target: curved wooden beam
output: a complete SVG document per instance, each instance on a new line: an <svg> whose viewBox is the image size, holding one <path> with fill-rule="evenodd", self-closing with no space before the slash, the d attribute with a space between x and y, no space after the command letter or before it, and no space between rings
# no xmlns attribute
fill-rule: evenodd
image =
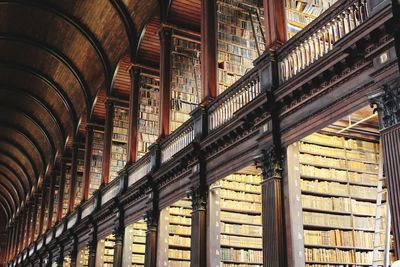
<svg viewBox="0 0 400 267"><path fill-rule="evenodd" d="M7 123L7 125L2 123L1 125L0 123L0 129L6 129L12 132L15 132L20 135L31 145L34 150L38 155L43 165L42 168L43 168L43 172L45 172L47 166L45 165L47 164L45 158L46 158L43 151L42 151L41 147L24 132L19 129L20 128L11 127Z"/></svg>
<svg viewBox="0 0 400 267"><path fill-rule="evenodd" d="M0 193L0 196L3 200L4 201L0 201L0 203L5 209L6 211L7 210L7 214L8 218L7 220L9 223L9 221L12 217L12 210L10 204L7 199L8 198L6 198L2 195ZM5 208L4 204L6 204L6 206ZM6 208L7 206L7 208L6 210Z"/></svg>
<svg viewBox="0 0 400 267"><path fill-rule="evenodd" d="M93 101L90 95L89 87L87 83L82 74L78 68L73 62L73 61L55 47L51 46L48 44L37 40L30 37L16 34L6 33L0 33L0 40L12 41L26 44L40 49L50 54L60 62L66 66L74 76L79 85L80 85L81 91L85 100L87 108L87 112L88 112Z"/></svg>
<svg viewBox="0 0 400 267"><path fill-rule="evenodd" d="M50 148L50 155L51 159L50 162L53 163L56 153L57 150L54 142L53 138L51 138L49 133L47 129L40 120L37 119L29 115L24 111L18 108L7 106L8 107L4 109L6 110L10 110L17 113L21 113L19 115L23 116L26 119L35 125L36 127L43 136L45 138L46 142ZM11 122L6 121L2 118L0 118L0 122L8 124L13 127L15 126L17 127L19 126ZM0 110L4 107L2 106L1 105Z"/></svg>
<svg viewBox="0 0 400 267"><path fill-rule="evenodd" d="M14 87L5 87L4 88L2 84L0 84L0 91L7 91L9 95L10 94L19 94L23 96L23 97L27 97L32 101L38 105L48 114L49 114L53 122L62 138L60 138L64 141L67 137L66 133L65 132L64 127L61 126L62 124L59 118L54 115L55 112L46 104L25 90L22 90L18 88ZM5 106L9 106L11 105L5 104ZM20 92L23 91L24 93Z"/></svg>
<svg viewBox="0 0 400 267"><path fill-rule="evenodd" d="M35 185L36 185L39 175L39 173L37 167L34 163L33 159L32 158L25 150L22 146L10 139L5 139L1 137L0 138L0 145L2 142L4 143L15 148L16 149L22 154L29 163L30 164L34 175L34 179ZM41 160L40 157L39 160Z"/></svg>
<svg viewBox="0 0 400 267"><path fill-rule="evenodd" d="M20 190L18 189L16 185L10 177L0 169L0 177L3 176L4 180L0 181L0 183L4 183L2 185L8 188L11 190L13 190L14 193L17 197L18 198L16 203L18 208L20 206L24 199L24 194L21 194ZM5 182L9 183L8 184L8 187L6 186ZM1 166L5 167L4 166L4 165L0 165ZM19 178L17 177L16 177L17 179Z"/></svg>
<svg viewBox="0 0 400 267"><path fill-rule="evenodd" d="M24 165L15 157L11 154L4 150L3 151L0 147L0 152L1 156L5 157L12 161L17 167L19 172L21 172L25 177L28 182L29 187L28 189L28 193L32 186L32 177L29 176L26 170ZM15 172L15 168L13 168L14 170Z"/></svg>
<svg viewBox="0 0 400 267"><path fill-rule="evenodd" d="M120 19L124 25L128 40L130 49L130 54L131 62L134 62L136 59L137 31L135 26L125 6L122 2L121 0L110 0L111 3L118 14L118 15ZM111 86L109 87L110 89L108 90L111 90Z"/></svg>
<svg viewBox="0 0 400 267"><path fill-rule="evenodd" d="M41 81L54 90L59 96L62 100L64 105L67 109L71 117L72 122L73 121L74 126L75 128L78 122L78 117L75 109L71 101L68 96L65 92L61 87L48 77L41 73L35 69L28 66L16 63L1 61L0 59L0 68L12 69L18 71L31 74L33 76Z"/></svg>
<svg viewBox="0 0 400 267"><path fill-rule="evenodd" d="M111 67L107 56L104 49L101 44L97 39L95 35L82 23L72 16L68 14L63 10L59 8L40 1L20 0L0 0L0 4L14 4L25 5L30 6L55 15L59 17L63 20L68 24L72 26L82 35L87 39L95 51L98 57L102 64L104 71L107 87L111 87L111 82L112 78Z"/></svg>
<svg viewBox="0 0 400 267"><path fill-rule="evenodd" d="M6 194L8 194L10 198L9 197L10 202L7 203L9 204L13 204L11 210L11 215L13 216L16 212L18 208L17 202L16 201L10 192L0 179L0 186L4 189ZM3 196L5 199L9 199L7 198ZM11 208L11 205L10 206Z"/></svg>
<svg viewBox="0 0 400 267"><path fill-rule="evenodd" d="M21 195L20 196L22 202L26 197L28 192L29 192L29 188L26 188L22 182L21 181L18 174L7 165L7 163L6 163L0 159L0 173L1 173L10 179L11 177L1 170L1 168L3 168L8 172L9 172L13 175L17 182L19 186L22 190L23 191ZM12 181L14 180L10 180L11 183L13 187L17 188L17 185Z"/></svg>

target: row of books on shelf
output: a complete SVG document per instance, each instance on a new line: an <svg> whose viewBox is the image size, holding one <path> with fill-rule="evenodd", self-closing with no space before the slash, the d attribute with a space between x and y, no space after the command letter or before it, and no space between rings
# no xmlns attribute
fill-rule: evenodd
<svg viewBox="0 0 400 267"><path fill-rule="evenodd" d="M139 132L138 135L138 139L141 141L148 143L154 143L156 140L158 136L155 134L150 134L142 132Z"/></svg>
<svg viewBox="0 0 400 267"><path fill-rule="evenodd" d="M257 237L256 237L234 236L221 234L220 239L220 243L223 247L224 246L243 247L257 249L262 249L262 239Z"/></svg>
<svg viewBox="0 0 400 267"><path fill-rule="evenodd" d="M374 234L370 232L358 231L345 231L336 229L336 230L323 231L315 230L304 230L304 241L305 245L326 246L351 247L366 249L373 248Z"/></svg>
<svg viewBox="0 0 400 267"><path fill-rule="evenodd" d="M219 79L219 81L224 82L230 79L230 77L226 77L226 75L232 76L236 76L245 74L247 71L253 67L252 63L248 64L245 64L227 61L219 61L218 66L219 70L221 70L218 74L223 76Z"/></svg>
<svg viewBox="0 0 400 267"><path fill-rule="evenodd" d="M180 234L185 235L190 235L191 233L191 228L190 226L176 225L170 225L170 232L171 234L175 234L180 235Z"/></svg>
<svg viewBox="0 0 400 267"><path fill-rule="evenodd" d="M174 100L179 100L186 103L198 103L199 101L199 97L198 97L200 92L196 91L198 90L194 88L192 88L190 92L183 92L179 90L172 90L171 93L171 101Z"/></svg>
<svg viewBox="0 0 400 267"><path fill-rule="evenodd" d="M319 156L308 154L301 154L300 157L300 162L303 164L314 164L325 165L326 167L339 168L348 168L353 170L360 171L377 172L378 170L378 165L374 164L370 164L362 162L340 159L336 159L323 156Z"/></svg>
<svg viewBox="0 0 400 267"><path fill-rule="evenodd" d="M221 257L221 261L234 261L246 263L246 262L251 263L257 263L262 264L262 260L263 255L262 251L258 250L235 249L233 248L221 248L220 253Z"/></svg>
<svg viewBox="0 0 400 267"><path fill-rule="evenodd" d="M122 129L127 129L129 125L128 121L129 117L125 116L127 117L124 116L124 119L118 119L114 118L113 122L114 132Z"/></svg>
<svg viewBox="0 0 400 267"><path fill-rule="evenodd" d="M232 64L242 64L246 66L249 66L253 64L253 62L249 57L245 56L238 55L221 51L219 51L218 56L218 61L219 63L224 62L229 62ZM221 65L220 67L222 67Z"/></svg>
<svg viewBox="0 0 400 267"><path fill-rule="evenodd" d="M234 83L242 77L241 75L231 74L226 71L225 71L222 69L218 69L218 79L219 87L224 90Z"/></svg>
<svg viewBox="0 0 400 267"><path fill-rule="evenodd" d="M223 209L236 210L239 212L245 213L248 212L257 212L261 213L262 207L261 203L253 203L249 204L248 202L244 202L231 200L221 200L221 205L219 206Z"/></svg>
<svg viewBox="0 0 400 267"><path fill-rule="evenodd" d="M333 211L338 212L348 212L348 213L352 212L356 214L363 214L373 216L375 216L376 208L376 203L366 202L359 201L354 199L339 197L340 198L334 197L323 197L308 195L303 194L301 198L303 208L313 209L317 209L329 212Z"/></svg>
<svg viewBox="0 0 400 267"><path fill-rule="evenodd" d="M375 217L362 217L343 215L336 215L323 213L309 212L303 212L303 223L307 225L315 225L325 227L346 228L352 228L366 230L370 231L374 229L375 221Z"/></svg>
<svg viewBox="0 0 400 267"><path fill-rule="evenodd" d="M188 247L190 247L191 241L190 237L183 237L179 235L169 235L169 244L172 245Z"/></svg>
<svg viewBox="0 0 400 267"><path fill-rule="evenodd" d="M186 217L182 216L171 216L170 218L170 222L172 223L183 224L190 225L191 223L191 218Z"/></svg>
<svg viewBox="0 0 400 267"><path fill-rule="evenodd" d="M378 181L378 174L361 173L343 170L339 170L332 168L325 168L306 165L301 164L300 167L300 174L303 176L307 176L324 179L328 179L346 182L355 183L363 183L367 185L371 185L376 186Z"/></svg>
<svg viewBox="0 0 400 267"><path fill-rule="evenodd" d="M261 216L253 215L242 214L238 213L228 212L222 211L221 214L221 221L226 222L231 222L256 225L261 225Z"/></svg>
<svg viewBox="0 0 400 267"><path fill-rule="evenodd" d="M153 106L156 106L156 103L158 103L159 95L159 90L154 88L155 87L150 87L150 89L141 87L143 88L140 89L140 103L145 104L149 104ZM146 101L151 101L149 102Z"/></svg>
<svg viewBox="0 0 400 267"><path fill-rule="evenodd" d="M222 42L221 41L230 43L230 44L234 43L233 44L246 48L252 49L256 49L256 45L254 40L250 39L243 38L239 36L233 35L229 33L223 32L218 32L218 42ZM246 52L246 54L249 54L249 52Z"/></svg>
<svg viewBox="0 0 400 267"><path fill-rule="evenodd" d="M190 260L190 250L183 250L173 249L169 249L168 252L168 256L169 258L182 259Z"/></svg>
<svg viewBox="0 0 400 267"><path fill-rule="evenodd" d="M339 263L372 263L373 252L358 252L360 251L355 252L352 250L328 249L323 249L311 248L313 249L305 248L305 260L312 262Z"/></svg>
<svg viewBox="0 0 400 267"><path fill-rule="evenodd" d="M231 180L233 181L247 183L260 184L262 180L262 177L259 175L243 174L235 173L237 174L232 174L224 178L224 180Z"/></svg>
<svg viewBox="0 0 400 267"><path fill-rule="evenodd" d="M357 152L363 152L356 155L365 156L373 156L373 159L376 159L378 151L378 144L370 142L361 140L347 139L337 136L332 136L324 134L315 133L304 138L303 137L303 141L331 146L336 146L351 149L360 150ZM355 158L359 158L358 156Z"/></svg>
<svg viewBox="0 0 400 267"><path fill-rule="evenodd" d="M175 207L170 207L169 209L170 213L175 214L177 214L187 216L191 216L192 210L185 207L179 207L173 206Z"/></svg>
<svg viewBox="0 0 400 267"><path fill-rule="evenodd" d="M172 41L172 46L175 47L186 48L184 49L200 51L201 49L201 47L199 43L186 40L186 39L177 38L173 38Z"/></svg>
<svg viewBox="0 0 400 267"><path fill-rule="evenodd" d="M183 261L169 260L168 263L168 267L190 267L190 261Z"/></svg>
<svg viewBox="0 0 400 267"><path fill-rule="evenodd" d="M197 104L193 102L187 102L183 100L179 99L171 99L171 112L178 111L181 113L189 114L190 113L197 107Z"/></svg>
<svg viewBox="0 0 400 267"><path fill-rule="evenodd" d="M132 257L132 262L135 263L144 263L145 259L145 255L139 254L133 254Z"/></svg>
<svg viewBox="0 0 400 267"><path fill-rule="evenodd" d="M157 115L159 112L159 102L155 99L146 98L142 98L141 100L139 112L139 118L140 118L148 120L158 120L158 116ZM150 115L154 115L150 117L145 117Z"/></svg>
<svg viewBox="0 0 400 267"><path fill-rule="evenodd" d="M158 121L142 120L140 120L139 123L139 130L140 132L149 134L156 135L158 132L158 128L159 126Z"/></svg>
<svg viewBox="0 0 400 267"><path fill-rule="evenodd" d="M220 185L225 189L242 190L243 190L256 193L261 193L261 188L259 185L255 185L243 182L230 181L228 180L223 179L220 181Z"/></svg>
<svg viewBox="0 0 400 267"><path fill-rule="evenodd" d="M254 225L238 224L232 224L221 222L220 227L220 229L221 233L228 234L237 234L253 236L257 236L261 237L262 235L262 228L263 227Z"/></svg>
<svg viewBox="0 0 400 267"><path fill-rule="evenodd" d="M256 53L255 50L249 48L245 48L234 44L222 41L219 41L218 44L218 50L220 54L220 52L233 54L251 59L251 58L256 57Z"/></svg>
<svg viewBox="0 0 400 267"><path fill-rule="evenodd" d="M144 254L146 249L146 245L144 244L132 244L131 248L132 254L139 255Z"/></svg>
<svg viewBox="0 0 400 267"><path fill-rule="evenodd" d="M114 160L124 160L126 159L127 151L126 147L121 145L113 145L112 148L111 159Z"/></svg>
<svg viewBox="0 0 400 267"><path fill-rule="evenodd" d="M234 191L226 189L222 189L221 188L220 193L221 198L227 198L232 199L245 201L252 202L257 202L261 203L262 199L262 197L260 194L246 193L247 192ZM253 192L256 193L260 193L258 192Z"/></svg>
<svg viewBox="0 0 400 267"><path fill-rule="evenodd" d="M170 114L171 122L171 124L176 123L176 124L179 128L180 125L189 119L190 119L190 115L187 113L174 110L172 110ZM177 127L176 128L173 129L176 129Z"/></svg>
<svg viewBox="0 0 400 267"><path fill-rule="evenodd" d="M301 189L307 191L337 195L355 197L371 199L376 199L377 195L377 187L372 187L360 186L354 185L342 184L335 182L320 181L316 180L312 181L305 180L301 180Z"/></svg>
<svg viewBox="0 0 400 267"><path fill-rule="evenodd" d="M153 77L146 76L144 75L139 76L141 77L141 83L142 87L144 85L149 85L154 88L156 88L160 86L160 82L159 79L156 79Z"/></svg>

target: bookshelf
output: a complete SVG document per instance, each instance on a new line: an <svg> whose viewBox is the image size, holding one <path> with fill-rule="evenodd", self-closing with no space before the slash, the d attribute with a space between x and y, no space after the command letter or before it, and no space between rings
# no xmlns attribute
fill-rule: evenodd
<svg viewBox="0 0 400 267"><path fill-rule="evenodd" d="M160 95L159 91L160 83L159 78L142 73L140 77L140 100L138 124L138 128L137 157L138 159L145 155L148 152L150 145L154 143L158 137L159 129Z"/></svg>
<svg viewBox="0 0 400 267"><path fill-rule="evenodd" d="M33 219L36 220L35 230L34 239L33 241L36 240L39 235L39 234L40 216L42 207L41 206L41 194L38 195L36 202L36 218Z"/></svg>
<svg viewBox="0 0 400 267"><path fill-rule="evenodd" d="M113 235L112 234L106 237L106 238L99 241L97 247L97 251L98 255L96 257L96 266L111 267L113 266L114 255L114 251L115 239Z"/></svg>
<svg viewBox="0 0 400 267"><path fill-rule="evenodd" d="M71 267L71 260L70 256L65 256L67 257L64 257L62 265L62 267Z"/></svg>
<svg viewBox="0 0 400 267"><path fill-rule="evenodd" d="M117 177L119 171L124 167L126 163L127 153L128 129L128 121L129 115L128 110L122 108L116 107L115 109L113 123L112 145L111 152L111 156L110 177L110 181Z"/></svg>
<svg viewBox="0 0 400 267"><path fill-rule="evenodd" d="M89 251L87 246L79 250L77 257L77 267L87 267L89 262Z"/></svg>
<svg viewBox="0 0 400 267"><path fill-rule="evenodd" d="M287 23L287 32L288 38L292 37L298 32L305 27L320 15L333 4L338 0L286 0L285 3Z"/></svg>
<svg viewBox="0 0 400 267"><path fill-rule="evenodd" d="M102 180L102 167L103 151L104 133L99 131L94 131L93 134L92 148L91 159L90 171L89 194L89 198L93 195L94 191L95 191L100 187Z"/></svg>
<svg viewBox="0 0 400 267"><path fill-rule="evenodd" d="M146 222L142 219L126 227L125 232L125 245L127 249L124 253L123 266L144 267L145 260L146 242L146 236L147 226Z"/></svg>
<svg viewBox="0 0 400 267"><path fill-rule="evenodd" d="M51 218L52 222L52 225L56 225L55 224L57 220L57 214L59 199L60 185L61 177L59 172L55 177L56 181L55 180L54 202L53 209Z"/></svg>
<svg viewBox="0 0 400 267"><path fill-rule="evenodd" d="M240 173L236 173L226 177L215 183L210 188L210 217L211 225L216 225L211 229L210 237L213 241L215 247L210 250L213 252L211 266L235 267L244 266L262 267L263 262L262 239L262 219L261 214L262 210L261 181L261 176L256 174Z"/></svg>
<svg viewBox="0 0 400 267"><path fill-rule="evenodd" d="M303 224L296 235L303 236L299 241L304 245L304 260L305 266L372 266L374 230L379 169L379 144L371 142L318 133L313 133L288 148L288 166L292 166L289 176L292 183L297 184L296 191L288 192L293 196L300 196L297 200L297 205L300 210Z"/></svg>
<svg viewBox="0 0 400 267"><path fill-rule="evenodd" d="M159 231L159 238L160 242L158 244L158 262L157 266L184 267L190 267L191 231L191 214L192 210L190 198L183 198L172 205L162 210L160 214L160 229L164 229L163 231Z"/></svg>
<svg viewBox="0 0 400 267"><path fill-rule="evenodd" d="M201 98L201 79L200 75L201 71L200 66L200 52L201 48L199 43L176 37L172 37L171 68L171 102L170 125L170 131L172 132L190 118L190 114L198 105Z"/></svg>
<svg viewBox="0 0 400 267"><path fill-rule="evenodd" d="M78 150L77 168L76 179L76 186L74 202L74 208L78 206L81 203L83 195L83 185L84 165L84 151L80 150Z"/></svg>
<svg viewBox="0 0 400 267"><path fill-rule="evenodd" d="M71 187L71 165L69 164L65 164L65 181L64 188L63 203L62 216L63 218L67 215L69 206L69 202Z"/></svg>
<svg viewBox="0 0 400 267"><path fill-rule="evenodd" d="M258 6L259 1L251 0L217 0L218 54L218 94L220 94L236 81L242 77L245 73L253 67L253 61L259 56L258 54L255 36L256 36L260 53L265 50L265 45L263 35L263 8ZM254 34L249 13L246 8L251 8L253 11L251 16L256 34ZM258 16L254 13L258 11Z"/></svg>

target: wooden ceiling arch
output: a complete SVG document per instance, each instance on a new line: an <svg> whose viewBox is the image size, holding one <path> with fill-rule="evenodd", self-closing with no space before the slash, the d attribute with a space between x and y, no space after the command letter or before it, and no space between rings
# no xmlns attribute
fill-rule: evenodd
<svg viewBox="0 0 400 267"><path fill-rule="evenodd" d="M4 184L0 190L0 216L8 221L15 216L17 210L33 189L39 190L38 184L52 166L68 153L66 145L84 136L87 122L93 122L91 114L97 112L94 102L104 103L106 96L111 94L112 86L113 70L116 70L121 58L128 54L130 63L135 58L138 45L138 29L143 29L145 24L159 9L158 0L114 0L80 1L61 0L57 1L43 0L34 1L26 0L0 0L0 161L0 171ZM96 115L101 123L105 111L101 107ZM3 228L4 220L0 220L0 233Z"/></svg>

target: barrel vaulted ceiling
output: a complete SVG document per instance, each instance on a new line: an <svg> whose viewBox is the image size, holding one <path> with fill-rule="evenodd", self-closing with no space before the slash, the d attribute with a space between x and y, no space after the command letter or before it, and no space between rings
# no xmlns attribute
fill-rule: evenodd
<svg viewBox="0 0 400 267"><path fill-rule="evenodd" d="M73 140L77 132L92 116L95 99L104 99L112 85L114 73L120 60L124 58L129 66L130 55L135 55L139 38L148 20L159 12L159 0L0 0L0 232L41 183L42 179L50 174L52 166L59 160Z"/></svg>

